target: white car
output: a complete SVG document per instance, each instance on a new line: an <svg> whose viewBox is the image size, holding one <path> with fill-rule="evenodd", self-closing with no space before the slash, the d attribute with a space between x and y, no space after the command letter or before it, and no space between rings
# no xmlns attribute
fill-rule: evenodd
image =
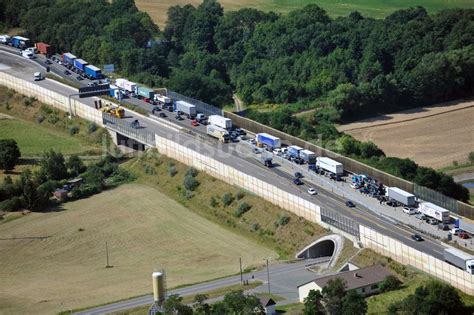
<svg viewBox="0 0 474 315"><path fill-rule="evenodd" d="M249 141L248 142L253 145L257 144L255 143L257 142L253 139L249 139Z"/></svg>
<svg viewBox="0 0 474 315"><path fill-rule="evenodd" d="M312 195L316 195L317 193L317 192L313 187L309 187L311 188L308 188L307 193L308 191L308 194Z"/></svg>
<svg viewBox="0 0 474 315"><path fill-rule="evenodd" d="M413 208L405 207L403 208L403 212L409 215L413 215L416 214L417 211Z"/></svg>

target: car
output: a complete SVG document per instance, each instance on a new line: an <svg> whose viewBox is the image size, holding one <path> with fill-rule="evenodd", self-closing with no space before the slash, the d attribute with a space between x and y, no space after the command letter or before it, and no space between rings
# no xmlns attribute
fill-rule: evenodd
<svg viewBox="0 0 474 315"><path fill-rule="evenodd" d="M294 175L296 178L303 178L303 174L300 172L295 172Z"/></svg>
<svg viewBox="0 0 474 315"><path fill-rule="evenodd" d="M175 118L175 119L180 121L185 119L180 115L176 115Z"/></svg>
<svg viewBox="0 0 474 315"><path fill-rule="evenodd" d="M411 235L411 238L414 240L418 242L423 241L423 239L420 235L416 234L412 234L414 235Z"/></svg>
<svg viewBox="0 0 474 315"><path fill-rule="evenodd" d="M79 81L84 80L84 78L83 78L79 75L75 78Z"/></svg>
<svg viewBox="0 0 474 315"><path fill-rule="evenodd" d="M419 213L415 215L416 218L420 220L425 220L426 218L427 217L423 214L421 213Z"/></svg>
<svg viewBox="0 0 474 315"><path fill-rule="evenodd" d="M349 200L345 202L345 204L347 207L351 207L349 208L355 207L355 204L351 201Z"/></svg>
<svg viewBox="0 0 474 315"><path fill-rule="evenodd" d="M191 121L191 125L194 126L199 126L199 122L198 121L194 119L194 120Z"/></svg>
<svg viewBox="0 0 474 315"><path fill-rule="evenodd" d="M432 218L430 219L426 222L432 225L437 225L438 223L439 222L435 219Z"/></svg>
<svg viewBox="0 0 474 315"><path fill-rule="evenodd" d="M71 74L70 71L66 70L64 72L65 75L70 75Z"/></svg>
<svg viewBox="0 0 474 315"><path fill-rule="evenodd" d="M52 61L48 59L44 62L49 65L52 64Z"/></svg>
<svg viewBox="0 0 474 315"><path fill-rule="evenodd" d="M308 188L307 193L308 191L308 194L312 195L316 195L317 193L317 192L313 187L309 187L311 188Z"/></svg>
<svg viewBox="0 0 474 315"><path fill-rule="evenodd" d="M255 154L259 154L262 153L262 149L258 148L254 148L253 151Z"/></svg>
<svg viewBox="0 0 474 315"><path fill-rule="evenodd" d="M459 232L458 236L460 237L458 238L465 239L469 239L470 237L468 233L464 231L460 231L462 232Z"/></svg>
<svg viewBox="0 0 474 315"><path fill-rule="evenodd" d="M161 112L159 113L159 117L164 118L168 117L167 116L165 113Z"/></svg>
<svg viewBox="0 0 474 315"><path fill-rule="evenodd" d="M450 229L449 225L441 223L439 225L438 223L438 228L444 231L449 231Z"/></svg>
<svg viewBox="0 0 474 315"><path fill-rule="evenodd" d="M408 207L404 207L403 210L403 212L409 215L413 215L416 214L416 210L413 208Z"/></svg>
<svg viewBox="0 0 474 315"><path fill-rule="evenodd" d="M257 144L255 143L257 142L253 139L249 139L248 142L253 145Z"/></svg>
<svg viewBox="0 0 474 315"><path fill-rule="evenodd" d="M295 178L294 180L293 178L293 183L298 186L301 185L303 185L303 183L300 178Z"/></svg>
<svg viewBox="0 0 474 315"><path fill-rule="evenodd" d="M247 134L244 130L240 128L236 128L235 131L238 132L239 135L244 136Z"/></svg>
<svg viewBox="0 0 474 315"><path fill-rule="evenodd" d="M450 230L451 234L456 235L458 235L462 230L458 228L454 228Z"/></svg>

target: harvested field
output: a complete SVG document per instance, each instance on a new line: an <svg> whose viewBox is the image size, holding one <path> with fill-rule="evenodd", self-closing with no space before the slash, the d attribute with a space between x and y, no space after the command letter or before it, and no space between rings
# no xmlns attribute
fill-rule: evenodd
<svg viewBox="0 0 474 315"><path fill-rule="evenodd" d="M277 256L274 252L246 238L219 226L199 216L153 188L136 184L127 184L84 200L64 204L64 211L45 213L33 213L25 217L0 225L0 251L2 255L0 262L0 276L2 283L0 287L0 314L51 314L74 308L90 306L151 292L151 271L166 269L168 287L198 282L237 273L239 269L238 261L241 256L245 266L260 264L264 258ZM111 268L106 269L105 241L108 241Z"/></svg>
<svg viewBox="0 0 474 315"><path fill-rule="evenodd" d="M468 153L474 151L474 101L453 104L449 103L431 107L418 108L392 114L380 116L370 119L340 126L338 130L349 134L362 141L372 141L376 144L389 156L394 156L402 158L411 158L420 165L438 168L450 165L455 161L461 163L467 161Z"/></svg>

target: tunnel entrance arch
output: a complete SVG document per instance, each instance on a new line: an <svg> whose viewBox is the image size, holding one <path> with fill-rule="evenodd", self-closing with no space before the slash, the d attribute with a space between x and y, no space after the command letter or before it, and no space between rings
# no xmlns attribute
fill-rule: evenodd
<svg viewBox="0 0 474 315"><path fill-rule="evenodd" d="M314 259L327 257L330 261L330 265L331 264L336 261L343 247L344 240L342 236L336 234L332 234L323 237L313 242L307 246L297 253L295 258L300 259Z"/></svg>

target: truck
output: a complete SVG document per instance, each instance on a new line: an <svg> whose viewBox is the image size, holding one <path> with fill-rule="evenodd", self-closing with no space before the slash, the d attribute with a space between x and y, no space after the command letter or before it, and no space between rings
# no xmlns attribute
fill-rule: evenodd
<svg viewBox="0 0 474 315"><path fill-rule="evenodd" d="M316 166L324 170L332 173L336 175L343 175L344 170L343 168L343 164L340 163L336 161L326 157L317 157L316 162Z"/></svg>
<svg viewBox="0 0 474 315"><path fill-rule="evenodd" d="M99 110L101 111L117 118L123 118L125 115L125 110L119 106L116 107L112 105L108 105L104 107Z"/></svg>
<svg viewBox="0 0 474 315"><path fill-rule="evenodd" d="M193 118L195 117L197 113L196 106L194 105L181 100L175 102L175 106L174 110L177 112L179 111L181 112L189 118Z"/></svg>
<svg viewBox="0 0 474 315"><path fill-rule="evenodd" d="M52 46L46 43L42 42L38 42L37 44L36 42L36 47L39 52L39 53L43 54L47 56L54 54L54 50Z"/></svg>
<svg viewBox="0 0 474 315"><path fill-rule="evenodd" d="M5 45L10 43L11 39L12 38L8 35L0 35L0 42L1 44L5 44Z"/></svg>
<svg viewBox="0 0 474 315"><path fill-rule="evenodd" d="M154 91L151 89L141 86L136 85L134 93L140 98L144 98L153 100L154 98Z"/></svg>
<svg viewBox="0 0 474 315"><path fill-rule="evenodd" d="M388 187L387 190L387 196L392 199L399 202L404 205L410 207L416 206L415 205L415 196L412 194L400 189L396 187Z"/></svg>
<svg viewBox="0 0 474 315"><path fill-rule="evenodd" d="M219 115L212 115L208 117L208 122L211 126L212 125L228 130L230 130L232 127L232 120Z"/></svg>
<svg viewBox="0 0 474 315"><path fill-rule="evenodd" d="M19 36L15 36L11 38L10 43L12 46L17 48L24 49L33 46L31 40L27 38Z"/></svg>
<svg viewBox="0 0 474 315"><path fill-rule="evenodd" d="M469 273L470 274L474 274L474 256L455 248L446 248L448 249L444 249L443 255L445 261Z"/></svg>
<svg viewBox="0 0 474 315"><path fill-rule="evenodd" d="M131 93L134 93L136 89L136 84L132 82L125 79L116 79L115 84L115 85L124 90Z"/></svg>
<svg viewBox="0 0 474 315"><path fill-rule="evenodd" d="M74 59L73 63L74 67L78 69L83 72L85 72L85 67L88 63L82 59L78 58L76 59Z"/></svg>
<svg viewBox="0 0 474 315"><path fill-rule="evenodd" d="M115 85L110 85L109 95L114 98L116 99L120 99L121 95L120 97L120 89Z"/></svg>
<svg viewBox="0 0 474 315"><path fill-rule="evenodd" d="M255 139L257 143L258 146L266 145L269 148L273 150L281 147L281 142L280 138L278 138L266 133L257 133Z"/></svg>
<svg viewBox="0 0 474 315"><path fill-rule="evenodd" d="M171 104L171 98L168 97L164 95L157 93L155 93L154 97L154 101L155 101L162 105L167 105Z"/></svg>
<svg viewBox="0 0 474 315"><path fill-rule="evenodd" d="M299 158L299 153L304 149L300 147L295 145L293 145L288 147L288 152L289 156L295 158Z"/></svg>
<svg viewBox="0 0 474 315"><path fill-rule="evenodd" d="M73 65L74 60L77 58L76 56L70 53L63 53L62 55L62 59L63 63Z"/></svg>
<svg viewBox="0 0 474 315"><path fill-rule="evenodd" d="M21 53L23 57L28 58L26 59L31 59L35 56L34 55L31 51L25 50L24 49Z"/></svg>
<svg viewBox="0 0 474 315"><path fill-rule="evenodd" d="M228 131L214 125L208 125L206 129L208 135L209 135L220 140L221 142L226 143L230 141L230 137Z"/></svg>
<svg viewBox="0 0 474 315"><path fill-rule="evenodd" d="M273 166L272 161L272 155L270 153L266 154L267 153L263 152L260 157L260 159L261 163L267 167L271 168Z"/></svg>
<svg viewBox="0 0 474 315"><path fill-rule="evenodd" d="M315 164L316 162L316 155L314 152L304 149L306 150L301 150L299 153L299 157L306 163L311 164Z"/></svg>
<svg viewBox="0 0 474 315"><path fill-rule="evenodd" d="M420 212L426 216L433 218L443 223L450 223L450 211L434 204L429 202L423 202L419 205L418 209Z"/></svg>
<svg viewBox="0 0 474 315"><path fill-rule="evenodd" d="M102 76L101 69L92 65L88 65L86 66L84 71L86 75L90 78L94 79L98 79L102 78Z"/></svg>

